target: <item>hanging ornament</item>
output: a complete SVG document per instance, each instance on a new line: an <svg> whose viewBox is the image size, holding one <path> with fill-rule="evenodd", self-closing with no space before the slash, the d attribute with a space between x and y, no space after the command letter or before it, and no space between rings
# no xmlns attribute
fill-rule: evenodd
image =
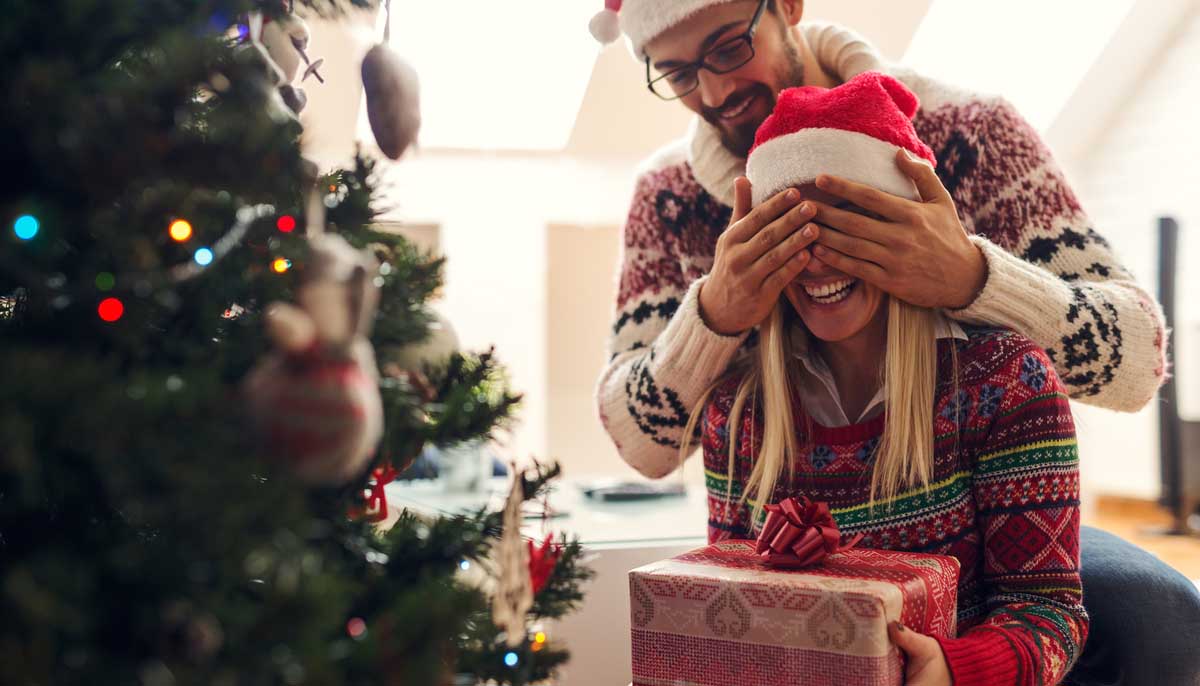
<svg viewBox="0 0 1200 686"><path fill-rule="evenodd" d="M380 522L386 520L389 512L385 487L397 478L400 472L389 464L374 468L368 488L364 494L365 505L352 512L351 516L365 518L372 522Z"/></svg>
<svg viewBox="0 0 1200 686"><path fill-rule="evenodd" d="M264 312L268 333L277 348L253 368L244 383L249 412L269 455L288 466L303 481L314 485L339 486L364 473L383 431L383 413L373 349L367 338L377 304L378 290L374 283L375 262L367 253L353 249L341 236L324 233L324 210L316 193L310 196L308 215L309 256L296 292L296 304L274 303Z"/></svg>
<svg viewBox="0 0 1200 686"><path fill-rule="evenodd" d="M300 64L309 64L306 52L311 35L308 27L304 20L292 13L273 18L265 17L259 39L271 58L280 68L284 76L284 83L293 83L300 72Z"/></svg>
<svg viewBox="0 0 1200 686"><path fill-rule="evenodd" d="M553 543L553 534L549 533L539 547L535 547L532 540L526 542L527 544L529 561L528 566L532 590L534 595L540 592L549 579L562 554L562 547Z"/></svg>
<svg viewBox="0 0 1200 686"><path fill-rule="evenodd" d="M380 150L391 159L399 159L404 152L416 139L420 128L419 81L416 71L389 46L391 17L389 0L386 4L386 19L383 42L376 45L369 50L363 60L361 68L369 122Z"/></svg>
<svg viewBox="0 0 1200 686"><path fill-rule="evenodd" d="M264 16L260 13L253 13L249 16L248 29L249 44L262 54L270 70L268 80L274 86L279 97L291 113L298 114L306 107L307 97L304 89L294 84L299 73L301 64L307 65L300 82L313 75L323 84L325 82L317 70L323 63L322 59L310 60L307 52L311 34L306 23L290 7L286 14L273 18Z"/></svg>
<svg viewBox="0 0 1200 686"><path fill-rule="evenodd" d="M515 465L509 470L512 474L512 483L503 514L501 538L496 548L496 559L498 571L498 583L493 595L493 623L505 632L507 645L513 649L526 641L526 616L533 603L534 594L529 571L529 552L520 533L523 518L521 510L524 499L524 472L516 470Z"/></svg>

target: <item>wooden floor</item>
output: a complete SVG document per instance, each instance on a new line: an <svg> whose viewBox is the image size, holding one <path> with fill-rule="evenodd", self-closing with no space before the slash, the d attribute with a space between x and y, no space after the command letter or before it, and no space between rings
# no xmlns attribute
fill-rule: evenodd
<svg viewBox="0 0 1200 686"><path fill-rule="evenodd" d="M1191 579L1200 581L1200 537L1187 537L1158 535L1150 531L1156 527L1164 527L1170 524L1170 516L1153 502L1135 499L1107 496L1099 496L1090 516L1085 516L1083 524L1109 531L1153 553Z"/></svg>

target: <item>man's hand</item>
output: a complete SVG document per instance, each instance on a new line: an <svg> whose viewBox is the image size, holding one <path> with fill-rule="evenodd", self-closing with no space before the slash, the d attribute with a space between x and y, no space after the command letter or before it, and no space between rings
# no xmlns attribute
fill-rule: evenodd
<svg viewBox="0 0 1200 686"><path fill-rule="evenodd" d="M759 324L770 312L786 285L808 265L812 255L807 248L819 235L819 228L810 222L815 209L812 202L800 203L800 193L794 189L785 190L751 210L751 185L745 177L735 180L735 201L730 227L718 238L714 266L699 293L699 306L701 317L710 329L723 335L734 335Z"/></svg>
<svg viewBox="0 0 1200 686"><path fill-rule="evenodd" d="M987 265L981 251L972 243L958 217L953 200L930 165L902 150L897 154L897 164L915 183L922 201L916 202L841 178L824 175L817 178L817 187L875 214L880 220L815 201L817 221L825 227L814 250L815 259L852 276L860 278L911 304L927 307L962 308L972 303L987 281Z"/></svg>
<svg viewBox="0 0 1200 686"><path fill-rule="evenodd" d="M932 637L914 632L898 622L891 622L888 628L890 638L906 657L905 677L904 682L905 686L951 686L952 682L950 671L941 648L937 641Z"/></svg>

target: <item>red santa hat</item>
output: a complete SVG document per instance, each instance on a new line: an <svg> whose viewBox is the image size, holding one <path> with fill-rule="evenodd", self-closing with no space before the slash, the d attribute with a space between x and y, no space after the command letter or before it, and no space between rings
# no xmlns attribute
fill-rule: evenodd
<svg viewBox="0 0 1200 686"><path fill-rule="evenodd" d="M597 40L605 44L616 41L622 32L627 36L631 50L636 58L643 61L646 56L644 52L645 45L660 34L709 6L725 3L733 0L604 0L605 8L592 18L588 28Z"/></svg>
<svg viewBox="0 0 1200 686"><path fill-rule="evenodd" d="M813 182L819 174L830 174L868 185L892 194L916 200L921 199L914 184L896 165L895 154L902 148L936 166L935 154L916 134L911 121L919 107L918 98L897 79L877 72L865 72L832 89L811 86L786 89L781 92L773 112L759 127L747 161L746 174L752 185L752 196L754 205L787 188Z"/></svg>

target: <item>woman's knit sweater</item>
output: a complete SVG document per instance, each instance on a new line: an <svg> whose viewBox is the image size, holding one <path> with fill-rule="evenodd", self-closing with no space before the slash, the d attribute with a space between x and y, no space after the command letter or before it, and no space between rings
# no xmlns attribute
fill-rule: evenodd
<svg viewBox="0 0 1200 686"><path fill-rule="evenodd" d="M798 404L794 409L800 450L790 482L783 474L770 503L792 494L828 502L843 534L864 533L860 546L950 555L961 561L958 595L959 638L940 640L956 686L1057 684L1079 656L1088 628L1079 573L1079 482L1075 431L1065 390L1043 350L1027 338L1007 331L967 327L968 340L941 339L938 382L935 404L935 469L928 493L917 487L876 503L873 514L867 507L871 471L885 420L882 414L863 423L828 429L807 420ZM761 419L746 403L738 429L736 457L729 480L728 422L738 380L732 379L719 385L705 406L701 427L708 495L710 542L727 538L754 538L749 504L738 504L762 437ZM957 346L957 385L951 372L951 345Z"/></svg>

